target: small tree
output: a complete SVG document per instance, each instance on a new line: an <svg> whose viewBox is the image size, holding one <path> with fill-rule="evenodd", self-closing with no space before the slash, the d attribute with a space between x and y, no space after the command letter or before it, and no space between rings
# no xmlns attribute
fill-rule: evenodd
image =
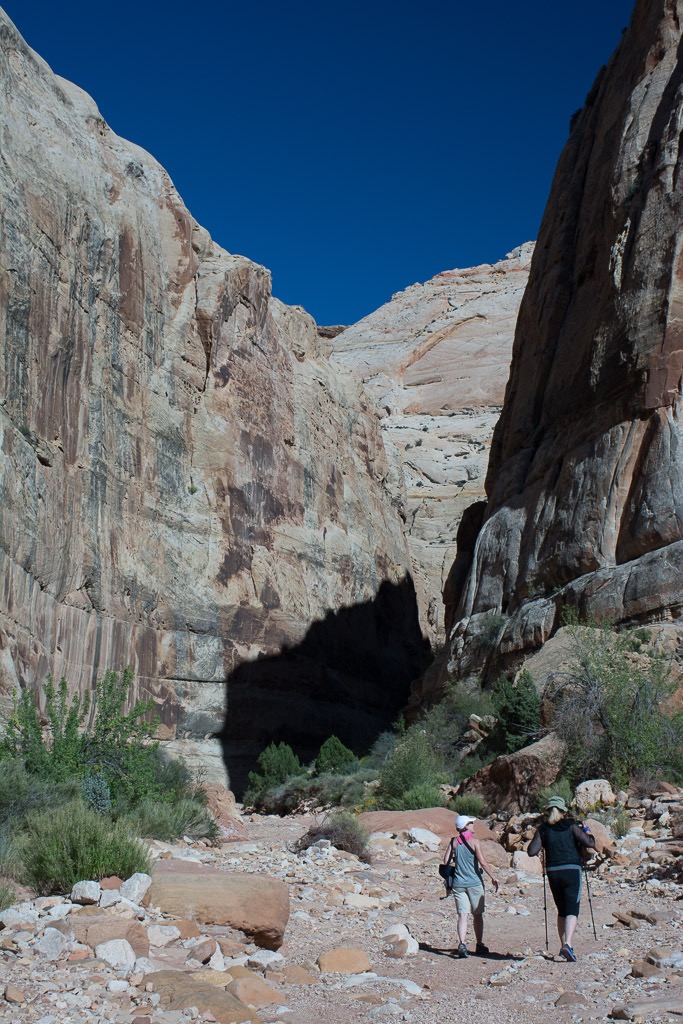
<svg viewBox="0 0 683 1024"><path fill-rule="evenodd" d="M540 726L541 701L532 677L528 670L523 670L515 683L502 675L494 684L492 697L496 716L498 720L492 740L506 753L515 752L538 738Z"/></svg>
<svg viewBox="0 0 683 1024"><path fill-rule="evenodd" d="M331 773L336 774L350 771L356 764L357 760L353 752L340 741L336 736L332 734L322 745L315 761L315 774Z"/></svg>
<svg viewBox="0 0 683 1024"><path fill-rule="evenodd" d="M411 792L410 804L414 803L412 791L418 790L420 799L424 799L426 791L424 787L430 787L432 796L436 793L438 785L444 781L443 764L433 751L427 733L417 725L409 730L404 739L396 748L385 764L380 774L380 784L376 794L377 806L389 809L403 809L405 796Z"/></svg>
<svg viewBox="0 0 683 1024"><path fill-rule="evenodd" d="M621 787L634 778L644 774L680 777L683 772L683 715L671 706L670 699L677 685L672 681L669 661L654 649L642 646L650 636L643 630L617 632L612 629L581 625L571 620L567 625L571 643L572 661L559 686L550 697L554 704L554 726L569 746L570 765L576 777L605 776Z"/></svg>

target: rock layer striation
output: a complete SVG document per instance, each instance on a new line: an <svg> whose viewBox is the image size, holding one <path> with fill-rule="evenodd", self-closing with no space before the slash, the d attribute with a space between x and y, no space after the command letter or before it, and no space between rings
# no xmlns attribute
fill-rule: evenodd
<svg viewBox="0 0 683 1024"><path fill-rule="evenodd" d="M0 13L0 693L37 684L50 672L84 691L105 668L134 667L140 690L157 700L167 734L202 736L217 730L223 718L225 680L240 662L300 644L312 624L347 606L371 607L382 584L397 592L399 608L382 641L400 663L403 631L420 648L407 551L376 415L358 383L340 367L333 367L310 315L275 300L266 269L220 248L188 213L165 171L146 152L114 135L87 94L53 74ZM351 703L367 731L384 724L402 704L418 666L409 659L388 687L354 681ZM274 732L296 717L296 680L269 722ZM326 736L334 729L325 714L318 726ZM340 676L337 695L343 704L347 686Z"/></svg>
<svg viewBox="0 0 683 1024"><path fill-rule="evenodd" d="M491 435L501 409L509 368L516 318L528 276L533 243L526 243L495 264L443 272L423 284L416 284L393 296L390 302L333 338L334 360L357 373L382 412L382 434L389 458L396 471L389 479L403 508L423 627L437 643L444 640L444 617L441 596L452 560L456 534L464 511L472 502L482 499Z"/></svg>
<svg viewBox="0 0 683 1024"><path fill-rule="evenodd" d="M509 657L541 644L557 627L561 608L568 600L600 618L635 621L679 615L683 604L683 461L681 454L681 379L683 372L683 197L680 123L683 113L682 2L638 0L630 25L608 66L600 72L560 159L531 266L529 283L520 311L503 411L494 433L486 486L488 501L467 574L460 571L449 595L448 623L454 625L451 667L465 672L481 664L483 634L491 638L492 615L510 616L498 634L498 650Z"/></svg>

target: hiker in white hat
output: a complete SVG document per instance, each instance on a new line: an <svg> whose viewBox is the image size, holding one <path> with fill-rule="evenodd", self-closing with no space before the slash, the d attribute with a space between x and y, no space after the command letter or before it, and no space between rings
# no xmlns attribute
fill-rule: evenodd
<svg viewBox="0 0 683 1024"><path fill-rule="evenodd" d="M480 841L476 839L470 826L477 820L473 816L457 815L455 822L457 835L451 838L444 864L454 864L453 883L452 890L455 898L458 921L457 925L459 942L458 956L462 958L469 956L466 941L469 912L473 914L473 924L476 944L475 953L479 955L489 954L489 949L483 942L485 895L483 880L483 872L489 875L497 892L498 882L491 870L482 851Z"/></svg>

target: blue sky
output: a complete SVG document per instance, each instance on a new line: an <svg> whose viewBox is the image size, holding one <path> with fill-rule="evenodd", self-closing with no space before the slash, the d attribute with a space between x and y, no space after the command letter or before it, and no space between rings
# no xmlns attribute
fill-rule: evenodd
<svg viewBox="0 0 683 1024"><path fill-rule="evenodd" d="M146 148L166 167L194 217L229 251L246 255L272 269L274 293L288 303L304 305L321 324L352 323L387 301L392 293L446 269L493 261L536 234L571 114L580 107L601 65L607 62L632 14L633 0L572 0L572 4L553 4L543 0L471 2L354 0L341 4L295 0L160 2L156 0L120 0L115 6L83 4L81 0L4 0L3 6L30 45L60 74L91 93L112 130Z"/></svg>

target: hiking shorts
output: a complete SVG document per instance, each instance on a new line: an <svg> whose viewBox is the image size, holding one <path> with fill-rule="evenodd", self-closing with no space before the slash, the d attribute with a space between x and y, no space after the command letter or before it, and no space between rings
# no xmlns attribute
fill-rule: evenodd
<svg viewBox="0 0 683 1024"><path fill-rule="evenodd" d="M579 915L581 889L581 867L568 866L556 869L548 868L547 876L553 898L557 908L559 917L575 916Z"/></svg>
<svg viewBox="0 0 683 1024"><path fill-rule="evenodd" d="M482 915L485 910L485 892L483 884L478 886L460 887L454 887L453 890L455 900L457 914L464 914L471 913L476 916Z"/></svg>

